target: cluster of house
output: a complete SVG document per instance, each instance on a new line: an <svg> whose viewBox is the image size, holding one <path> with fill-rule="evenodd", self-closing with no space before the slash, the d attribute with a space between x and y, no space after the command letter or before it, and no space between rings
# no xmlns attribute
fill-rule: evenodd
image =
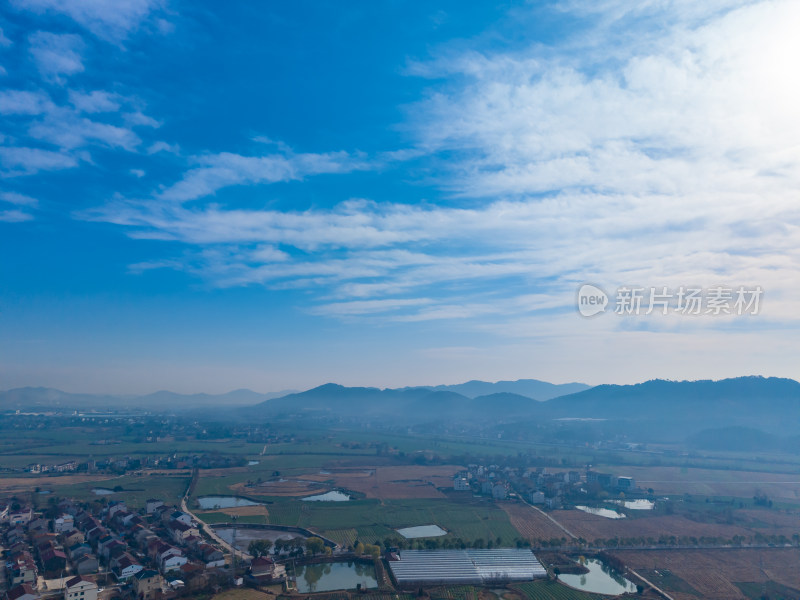
<svg viewBox="0 0 800 600"><path fill-rule="evenodd" d="M575 470L553 472L543 467L521 471L512 467L490 466L471 464L467 468L455 474L453 478L453 490L458 491L468 491L501 500L520 496L532 504L544 505L548 508L560 508L564 494L580 487L585 493L585 487L595 486L607 491L628 492L637 490L634 478L587 470L584 474Z"/></svg>
<svg viewBox="0 0 800 600"><path fill-rule="evenodd" d="M210 454L183 455L173 454L161 456L149 456L141 458L126 456L113 457L101 460L91 460L80 462L73 460L61 463L30 463L24 470L28 472L39 474L52 473L63 473L79 471L92 472L110 471L120 473L144 468L179 469L190 469L196 466L203 468L224 468L240 466L244 463L245 459L237 456L232 457L214 453Z"/></svg>
<svg viewBox="0 0 800 600"><path fill-rule="evenodd" d="M166 505L158 499L147 500L145 515L129 511L124 502L110 502L98 515L66 499L58 504L58 518L44 519L30 508L13 511L7 506L0 506L0 524L4 529L6 556L5 567L9 599L32 600L39 597L36 591L38 574L45 578L61 578L69 574L77 575L65 583L64 596L69 600L76 589L80 600L94 600L91 590L98 590L94 580L102 563L118 582L131 584L137 598L149 600L170 590L182 587L186 578L194 579L206 572L225 565L223 552L205 541L190 515Z"/></svg>
<svg viewBox="0 0 800 600"><path fill-rule="evenodd" d="M39 474L51 472L58 473L73 472L78 470L78 462L74 460L71 460L66 462L53 464L34 463L29 465L28 469L30 472Z"/></svg>

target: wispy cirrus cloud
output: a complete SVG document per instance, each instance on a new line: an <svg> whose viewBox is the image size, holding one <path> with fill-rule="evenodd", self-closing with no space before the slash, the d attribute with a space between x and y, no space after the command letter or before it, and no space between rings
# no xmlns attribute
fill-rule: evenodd
<svg viewBox="0 0 800 600"><path fill-rule="evenodd" d="M65 80L64 76L68 76L84 71L83 58L83 53L85 45L81 37L74 34L58 34L39 30L28 37L30 52L42 77L46 80L62 84Z"/></svg>
<svg viewBox="0 0 800 600"><path fill-rule="evenodd" d="M43 171L49 171L66 169L78 166L79 160L74 156L61 152L29 147L12 146L0 146L0 165L5 176L13 176L28 175Z"/></svg>
<svg viewBox="0 0 800 600"><path fill-rule="evenodd" d="M258 185L286 181L298 180L308 176L327 173L344 173L369 167L367 163L345 152L300 154L290 153L271 154L262 156L246 156L234 153L224 152L215 154L196 156L192 160L195 166L184 173L180 181L160 191L157 195L160 199L179 202L184 202L211 195L223 188L235 185Z"/></svg>
<svg viewBox="0 0 800 600"><path fill-rule="evenodd" d="M85 92L78 90L69 90L69 96L70 102L78 111L86 113L99 113L114 112L120 110L123 99L118 94L108 92L104 90L94 90L90 92Z"/></svg>
<svg viewBox="0 0 800 600"><path fill-rule="evenodd" d="M0 91L0 114L7 115L39 115L52 110L55 106L46 93L39 91L35 92L22 90L15 90L7 89Z"/></svg>
<svg viewBox="0 0 800 600"><path fill-rule="evenodd" d="M32 220L34 217L31 211L38 206L38 200L34 198L15 192L2 192L0 195L0 221L12 223ZM14 207L9 209L6 205L10 204Z"/></svg>
<svg viewBox="0 0 800 600"><path fill-rule="evenodd" d="M429 76L460 77L465 82L454 90L437 93L413 108L412 122L424 148L461 153L461 159L440 165L451 173L444 183L463 195L552 193L569 188L644 194L676 193L703 188L709 191L757 189L773 176L787 177L796 185L798 173L789 166L800 158L791 134L799 119L792 107L800 101L800 92L791 58L800 52L800 45L791 25L800 17L798 6L791 2L757 3L723 2L692 11L682 3L602 3L596 7L582 2L568 6L576 13L598 12L601 24L566 41L566 51L557 53L539 46L511 53L473 52L450 55L417 67L416 72ZM660 16L672 25L664 30L651 30ZM615 44L621 36L629 43Z"/></svg>
<svg viewBox="0 0 800 600"><path fill-rule="evenodd" d="M509 321L537 310L563 312L572 309L575 286L582 281L653 285L711 284L726 281L771 286L773 298L788 295L800 260L800 210L795 202L800 184L800 148L796 142L800 93L791 59L800 52L792 26L800 10L791 2L718 2L699 9L683 3L601 4L560 4L555 10L597 12L579 35L545 46L478 52L447 48L434 60L410 65L408 74L433 78L425 99L409 107L406 129L417 141L415 148L371 159L345 153L295 155L269 138L259 139L279 150L259 157L220 152L197 157L179 180L138 201L118 198L87 217L124 225L133 237L176 241L185 245L183 255L149 265L187 270L216 286L264 285L278 289L315 289L314 312L342 317L385 314L396 320L484 319ZM383 160L425 159L441 188L452 195L446 204L349 200L330 208L301 211L223 207L207 202L217 191L230 186L253 186L252 196L257 199L262 185L373 167ZM773 305L783 319L797 319L779 300Z"/></svg>
<svg viewBox="0 0 800 600"><path fill-rule="evenodd" d="M12 4L18 8L40 14L59 14L67 16L101 39L114 42L121 42L161 10L166 3L160 0L12 0ZM167 25L160 17L155 25L160 29L164 29Z"/></svg>

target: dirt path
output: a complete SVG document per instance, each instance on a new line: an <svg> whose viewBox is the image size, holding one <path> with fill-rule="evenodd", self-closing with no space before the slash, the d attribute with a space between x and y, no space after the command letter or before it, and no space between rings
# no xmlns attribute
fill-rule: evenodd
<svg viewBox="0 0 800 600"><path fill-rule="evenodd" d="M628 572L633 575L652 588L656 592L662 596L666 600L673 600L673 598L661 589L653 584L651 582L635 571L629 568Z"/></svg>
<svg viewBox="0 0 800 600"><path fill-rule="evenodd" d="M543 511L537 507L523 500L527 504L532 508L537 511L548 519L561 530L574 540L579 538L575 535L564 526L548 514Z"/></svg>

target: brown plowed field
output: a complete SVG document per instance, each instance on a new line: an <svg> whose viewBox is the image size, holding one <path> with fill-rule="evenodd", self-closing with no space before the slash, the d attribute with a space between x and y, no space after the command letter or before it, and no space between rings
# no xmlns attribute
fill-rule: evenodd
<svg viewBox="0 0 800 600"><path fill-rule="evenodd" d="M557 510L550 513L553 518L563 525L575 535L590 541L600 538L605 539L616 537L651 537L657 539L660 535L706 537L706 536L731 538L736 535L748 536L753 535L753 531L734 525L699 523L678 515L619 519L611 519L586 513L578 510Z"/></svg>
<svg viewBox="0 0 800 600"><path fill-rule="evenodd" d="M656 551L613 551L627 566L636 570L660 570L667 569L693 587L703 598L711 600L741 600L746 598L733 583L774 581L790 588L800 590L800 550L793 548L772 548L768 549L739 549Z"/></svg>
<svg viewBox="0 0 800 600"><path fill-rule="evenodd" d="M645 489L653 488L657 494L692 494L714 496L752 497L758 492L765 494L771 498L795 502L800 502L800 476L796 473L772 473L764 472L672 467L631 467L624 468L624 475L634 477L638 486Z"/></svg>
<svg viewBox="0 0 800 600"><path fill-rule="evenodd" d="M544 515L535 509L526 504L513 502L503 502L498 504L508 515L513 526L527 539L538 539L549 540L553 538L557 538L566 537L566 534Z"/></svg>
<svg viewBox="0 0 800 600"><path fill-rule="evenodd" d="M377 467L373 469L336 470L328 477L334 481L335 486L362 493L368 498L389 499L434 498L446 498L444 494L437 487L452 489L452 476L464 467L456 465L442 465L440 466L399 466Z"/></svg>

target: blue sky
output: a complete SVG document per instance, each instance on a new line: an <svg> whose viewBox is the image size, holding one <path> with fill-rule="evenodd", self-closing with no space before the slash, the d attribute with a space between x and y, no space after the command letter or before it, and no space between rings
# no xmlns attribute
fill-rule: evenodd
<svg viewBox="0 0 800 600"><path fill-rule="evenodd" d="M796 66L800 7L791 1L675 1L234 3L223 11L213 2L166 0L9 0L0 18L0 390L30 384L93 392L205 391L302 389L329 381L352 385L400 386L533 377L555 382L624 383L654 378L688 379L757 374L797 377L800 240L800 87ZM621 286L763 288L758 315L578 315L575 291L587 281L613 294Z"/></svg>

